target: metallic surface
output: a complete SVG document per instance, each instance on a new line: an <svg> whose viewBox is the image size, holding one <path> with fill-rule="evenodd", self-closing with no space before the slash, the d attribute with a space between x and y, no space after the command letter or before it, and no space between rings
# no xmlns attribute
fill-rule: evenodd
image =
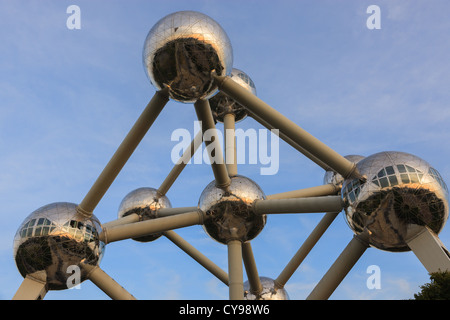
<svg viewBox="0 0 450 320"><path fill-rule="evenodd" d="M340 188L342 187L342 183L343 183L345 179L338 173L332 170L326 170L324 177L323 183L326 184L332 184ZM364 156L356 155L348 155L343 157L345 158L352 162L356 164L357 163L361 160L364 159Z"/></svg>
<svg viewBox="0 0 450 320"><path fill-rule="evenodd" d="M253 203L257 200L265 199L265 195L259 186L249 178L238 175L231 178L231 183L226 191L215 186L215 180L205 188L200 197L198 207L210 218L205 221L203 226L207 234L218 242L225 244L229 241L237 239L244 242L255 238L262 230L266 222L266 215L256 214L253 207Z"/></svg>
<svg viewBox="0 0 450 320"><path fill-rule="evenodd" d="M248 281L244 283L244 298L247 300L289 300L289 296L287 292L284 288L278 288L275 284L274 280L270 278L266 277L260 277L260 281L262 286L262 291L255 295L250 290L250 285Z"/></svg>
<svg viewBox="0 0 450 320"><path fill-rule="evenodd" d="M214 96L210 100L210 105L213 113L214 119L218 122L224 122L224 118L226 114L231 113L235 114L235 121L238 122L246 118L247 116L247 112L245 107L238 103L223 92L219 92ZM239 69L233 68L229 77L253 94L256 95L256 88L251 78L245 73Z"/></svg>
<svg viewBox="0 0 450 320"><path fill-rule="evenodd" d="M132 214L138 214L140 218L140 221L158 218L157 217L157 210L164 208L172 208L171 203L167 197L159 195L156 189L147 187L143 187L135 190L126 195L119 206L118 215L119 219ZM162 235L159 233L132 239L141 242L149 242L157 239Z"/></svg>
<svg viewBox="0 0 450 320"><path fill-rule="evenodd" d="M212 72L223 76L231 73L233 58L231 43L227 35L220 25L211 18L201 13L192 11L180 11L171 14L158 21L149 32L145 41L143 52L143 63L148 77L153 85L159 90L167 86L170 91L170 97L177 101L192 103L199 99L207 99L217 92L217 86L211 77Z"/></svg>
<svg viewBox="0 0 450 320"><path fill-rule="evenodd" d="M80 266L80 262L94 266L98 266L104 253L104 243L99 240L99 234L102 230L99 222L94 215L87 219L76 211L77 205L70 203L54 203L42 207L30 214L19 227L14 239L14 257L18 269L23 277L41 271L45 272L46 281L49 290L59 290L67 288L67 280L73 273L68 271L69 266ZM87 273L81 270L81 282L86 280Z"/></svg>
<svg viewBox="0 0 450 320"><path fill-rule="evenodd" d="M345 181L342 188L342 196L346 203L346 218L351 229L358 235L366 229L369 234L369 241L371 245L379 249L390 251L409 251L405 239L413 235L408 233L408 227L415 225L427 226L437 234L441 231L448 217L449 208L447 187L438 172L425 161L416 156L401 152L381 152L368 157L360 161L357 165L361 174L365 175L366 181L351 179Z"/></svg>

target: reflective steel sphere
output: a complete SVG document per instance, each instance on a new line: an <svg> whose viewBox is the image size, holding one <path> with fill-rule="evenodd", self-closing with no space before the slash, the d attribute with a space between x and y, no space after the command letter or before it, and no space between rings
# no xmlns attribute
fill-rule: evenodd
<svg viewBox="0 0 450 320"><path fill-rule="evenodd" d="M219 122L223 122L226 114L231 113L235 114L235 121L237 122L242 120L247 117L247 112L246 108L232 99L223 92L219 92L213 97L209 100L213 115L215 120ZM256 88L253 82L249 76L245 73L239 69L233 68L229 77L253 94L256 95Z"/></svg>
<svg viewBox="0 0 450 320"><path fill-rule="evenodd" d="M30 214L19 227L14 239L14 258L19 271L23 277L41 271L45 272L49 290L57 290L68 289L67 280L72 275L71 266L79 266L81 261L89 265L98 266L104 253L104 243L98 240L101 229L101 224L95 216L87 219L76 212L77 204L67 203L54 203L42 207ZM87 279L87 274L81 267L81 282Z"/></svg>
<svg viewBox="0 0 450 320"><path fill-rule="evenodd" d="M327 170L325 173L323 183L326 184L332 184L336 186L341 186L345 179L339 174L331 170ZM364 159L364 156L356 155L348 155L343 157L347 159L348 160L357 163L361 160Z"/></svg>
<svg viewBox="0 0 450 320"><path fill-rule="evenodd" d="M210 216L205 222L203 226L207 234L218 242L225 244L231 240L236 240L247 241L256 237L262 230L266 222L266 215L260 215L255 213L253 207L254 200L265 199L265 195L259 186L249 178L238 175L232 177L230 185L227 192L220 188L216 187L214 180L205 188L200 197L198 207L205 213Z"/></svg>
<svg viewBox="0 0 450 320"><path fill-rule="evenodd" d="M143 52L143 62L147 75L154 86L159 90L168 85L171 98L177 101L192 103L199 99L206 99L217 93L217 88L212 77L212 71L221 76L229 75L232 68L233 57L231 43L226 33L218 23L209 17L201 13L190 11L180 11L169 15L161 19L149 32L145 41Z"/></svg>
<svg viewBox="0 0 450 320"><path fill-rule="evenodd" d="M284 288L278 288L275 284L273 279L266 277L260 277L261 284L263 289L260 293L256 295L250 292L250 285L248 281L244 283L244 298L247 300L289 300L289 296L287 292Z"/></svg>
<svg viewBox="0 0 450 320"><path fill-rule="evenodd" d="M141 220L145 220L157 218L157 211L162 208L172 208L171 204L169 200L166 196L161 196L158 194L156 189L152 188L144 187L135 190L126 195L119 206L118 219L134 213L138 214ZM162 235L160 233L149 235L132 239L141 242L149 242L157 239Z"/></svg>
<svg viewBox="0 0 450 320"><path fill-rule="evenodd" d="M366 229L369 235L369 241L371 245L379 249L390 251L410 251L405 240L413 235L408 227L414 225L427 226L437 234L441 231L448 217L449 208L448 201L448 189L440 174L425 161L416 156L401 152L381 152L368 157L358 162L357 167L360 173L366 177L366 181L355 179L346 180L343 184L342 191L342 196L348 206L346 210L346 218L353 231L358 234Z"/></svg>

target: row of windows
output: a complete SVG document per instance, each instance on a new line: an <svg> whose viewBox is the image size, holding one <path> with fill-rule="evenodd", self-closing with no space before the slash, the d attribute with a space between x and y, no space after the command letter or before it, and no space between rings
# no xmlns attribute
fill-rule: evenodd
<svg viewBox="0 0 450 320"><path fill-rule="evenodd" d="M27 222L24 226L21 231L21 237L41 236L43 236L47 235L53 231L56 227L51 221L46 218L40 218L38 219L33 219ZM34 230L34 235L33 233Z"/></svg>
<svg viewBox="0 0 450 320"><path fill-rule="evenodd" d="M376 175L372 177L372 182L381 188L390 187L401 184L420 183L424 174L423 172L408 165L401 164L395 166L397 170L396 173L394 166L388 166L380 170ZM348 184L343 191L343 196L353 202L354 202L360 193L362 182L359 180L354 180ZM448 192L447 186L436 169L430 168L428 173L432 177Z"/></svg>
<svg viewBox="0 0 450 320"><path fill-rule="evenodd" d="M422 172L410 166L401 164L396 166L399 173L398 177L393 166L388 166L380 170L377 175L372 178L372 182L382 188L401 184L418 183L420 182L423 176Z"/></svg>
<svg viewBox="0 0 450 320"><path fill-rule="evenodd" d="M66 222L63 226L63 227L67 232L72 234L76 239L80 239L84 238L84 240L88 242L91 241L95 240L97 237L97 233L92 225L88 224L84 224L83 222L73 220Z"/></svg>
<svg viewBox="0 0 450 320"><path fill-rule="evenodd" d="M49 234L54 231L56 227L51 221L46 218L41 218L37 219L33 219L27 222L21 230L20 234L22 238L28 237L32 237L45 236ZM83 240L88 242L93 241L97 239L97 233L95 229L92 225L86 224L79 221L72 220L67 222L63 225L63 229L68 233L73 235L76 239Z"/></svg>

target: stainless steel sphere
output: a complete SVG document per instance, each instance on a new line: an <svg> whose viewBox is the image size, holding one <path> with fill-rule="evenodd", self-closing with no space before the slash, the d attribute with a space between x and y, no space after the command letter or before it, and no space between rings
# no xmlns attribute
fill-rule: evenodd
<svg viewBox="0 0 450 320"><path fill-rule="evenodd" d="M67 280L73 273L68 271L70 266L80 266L80 262L95 266L99 265L104 252L105 244L98 239L101 231L101 225L95 215L88 219L77 213L76 204L62 202L47 205L40 208L29 215L20 226L14 238L14 258L18 269L23 277L39 272L44 272L49 290L57 290L68 289ZM87 274L81 267L81 282L87 279Z"/></svg>
<svg viewBox="0 0 450 320"><path fill-rule="evenodd" d="M339 174L334 171L328 169L325 173L323 181L324 184L333 184L333 185L341 187L345 179ZM343 157L347 159L348 160L357 163L361 160L364 159L364 156L356 155L348 155Z"/></svg>
<svg viewBox="0 0 450 320"><path fill-rule="evenodd" d="M198 207L205 213L210 216L203 225L204 229L209 236L219 242L225 244L231 240L236 240L247 241L256 237L262 230L266 222L266 215L260 215L255 213L253 207L254 200L265 199L265 195L259 186L252 180L242 176L238 175L231 178L231 183L227 192L220 188L216 187L214 180L205 188L200 197Z"/></svg>
<svg viewBox="0 0 450 320"><path fill-rule="evenodd" d="M156 189L147 187L143 187L135 190L126 195L119 206L118 215L118 219L134 213L140 216L140 220L145 220L157 218L157 210L164 208L172 208L171 204L169 200L166 196L162 196L158 194ZM132 239L141 242L149 242L157 239L162 235L159 233Z"/></svg>
<svg viewBox="0 0 450 320"><path fill-rule="evenodd" d="M235 121L238 122L246 118L247 116L247 111L245 107L238 103L223 92L219 92L209 100L212 111L214 118L217 122L223 122L226 114L231 113L235 114ZM256 95L256 88L251 78L245 73L239 69L233 68L229 77L253 94Z"/></svg>
<svg viewBox="0 0 450 320"><path fill-rule="evenodd" d="M231 43L227 35L220 25L211 18L201 13L192 11L181 11L170 14L158 21L148 34L143 48L143 63L148 77L153 85L159 90L167 86L169 90L170 97L174 100L189 103L195 102L196 100L209 98L217 92L217 88L212 77L212 71L221 76L229 75L232 68L233 57Z"/></svg>
<svg viewBox="0 0 450 320"><path fill-rule="evenodd" d="M278 288L275 284L273 279L266 277L260 277L261 284L262 286L262 290L259 294L255 294L250 291L250 285L248 281L244 283L244 299L249 300L289 300L289 296L287 292L284 288Z"/></svg>
<svg viewBox="0 0 450 320"><path fill-rule="evenodd" d="M440 174L425 161L416 156L401 152L381 152L368 157L358 162L357 167L360 173L367 178L365 182L357 179L347 180L343 183L342 196L348 206L345 211L348 224L357 235L367 229L370 244L379 249L390 251L410 251L405 240L413 235L410 226L414 225L427 226L437 234L441 231L447 221L449 209L448 198L448 189Z"/></svg>

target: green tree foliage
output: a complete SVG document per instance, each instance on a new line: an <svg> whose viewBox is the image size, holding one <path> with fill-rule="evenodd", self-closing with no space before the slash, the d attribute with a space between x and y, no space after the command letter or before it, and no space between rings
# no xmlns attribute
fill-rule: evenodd
<svg viewBox="0 0 450 320"><path fill-rule="evenodd" d="M431 282L420 286L421 292L414 294L414 300L450 300L450 274L449 270L444 272L436 272L430 274L430 278Z"/></svg>

